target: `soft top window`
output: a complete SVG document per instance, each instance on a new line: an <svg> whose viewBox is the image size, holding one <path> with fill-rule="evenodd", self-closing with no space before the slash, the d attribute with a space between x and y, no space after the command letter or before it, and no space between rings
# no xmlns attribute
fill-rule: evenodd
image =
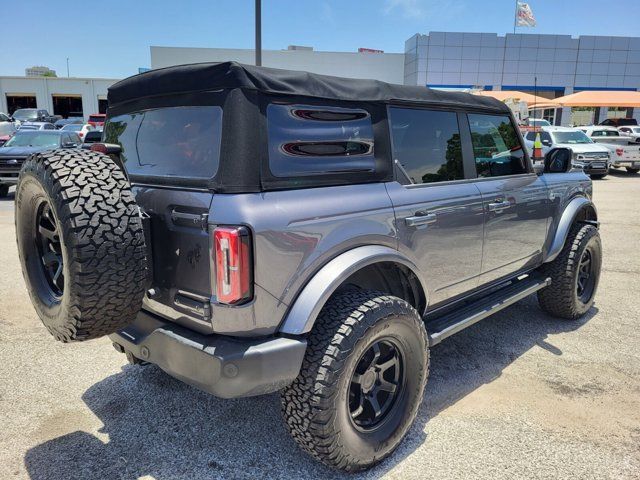
<svg viewBox="0 0 640 480"><path fill-rule="evenodd" d="M375 168L373 125L370 114L366 110L329 106L301 105L288 105L271 103L267 108L269 163L270 170L275 177L293 177L343 173L348 172L374 172Z"/></svg>
<svg viewBox="0 0 640 480"><path fill-rule="evenodd" d="M145 175L159 177L170 177L204 179L210 179L216 174L219 163L222 125L222 108L218 106L191 106L187 107L173 107L153 109L120 115L111 118L105 123L104 142L119 144L122 148L121 158L128 172L132 175Z"/></svg>

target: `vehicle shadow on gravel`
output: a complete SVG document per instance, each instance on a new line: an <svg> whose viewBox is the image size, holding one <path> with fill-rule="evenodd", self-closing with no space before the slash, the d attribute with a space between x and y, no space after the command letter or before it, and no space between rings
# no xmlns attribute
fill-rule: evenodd
<svg viewBox="0 0 640 480"><path fill-rule="evenodd" d="M25 464L31 478L35 480L53 479L136 478L147 475L157 480L211 478L328 478L342 475L317 463L301 452L287 434L280 417L278 395L232 400L221 400L190 387L170 377L157 368L125 366L122 371L97 383L85 392L82 399L105 426L99 432L108 435L106 442L90 433L78 431L45 442L29 450L25 457ZM578 329L597 313L596 307L576 323L550 318L538 309L534 295L458 334L431 350L431 375L416 423L394 455L373 470L351 478L378 478L391 470L429 440L427 422L468 394L499 377L503 369L533 347L539 346L554 355L563 355L547 338L551 335Z"/></svg>

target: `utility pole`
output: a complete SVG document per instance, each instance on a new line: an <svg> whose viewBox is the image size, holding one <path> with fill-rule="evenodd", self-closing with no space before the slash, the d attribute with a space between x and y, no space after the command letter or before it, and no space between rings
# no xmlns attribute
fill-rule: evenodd
<svg viewBox="0 0 640 480"><path fill-rule="evenodd" d="M255 63L257 67L262 65L261 36L261 0L255 0Z"/></svg>
<svg viewBox="0 0 640 480"><path fill-rule="evenodd" d="M67 77L69 77L70 76L69 71L69 57L66 58L67 73Z"/></svg>
<svg viewBox="0 0 640 480"><path fill-rule="evenodd" d="M518 0L516 0L515 3L514 22L513 28L513 32L514 34L516 33L516 29L518 14Z"/></svg>

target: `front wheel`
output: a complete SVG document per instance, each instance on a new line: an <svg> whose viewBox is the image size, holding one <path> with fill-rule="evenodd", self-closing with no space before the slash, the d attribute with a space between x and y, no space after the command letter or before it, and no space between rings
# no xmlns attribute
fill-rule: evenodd
<svg viewBox="0 0 640 480"><path fill-rule="evenodd" d="M540 272L552 280L551 285L538 291L538 300L542 309L553 316L570 320L577 319L586 313L593 305L596 291L598 286L602 260L602 245L598 229L591 225L576 224L572 228L561 252L552 262L544 264Z"/></svg>
<svg viewBox="0 0 640 480"><path fill-rule="evenodd" d="M299 377L282 392L282 408L285 421L290 433L301 448L320 461L334 468L350 472L363 470L374 465L391 454L400 443L413 422L422 399L428 375L429 357L427 336L422 319L415 309L402 299L370 291L352 290L336 295L325 305L310 335L307 351Z"/></svg>

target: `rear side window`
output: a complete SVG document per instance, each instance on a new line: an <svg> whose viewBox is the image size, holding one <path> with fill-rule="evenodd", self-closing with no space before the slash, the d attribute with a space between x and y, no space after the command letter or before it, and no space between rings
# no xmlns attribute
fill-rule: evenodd
<svg viewBox="0 0 640 480"><path fill-rule="evenodd" d="M122 149L121 157L128 172L135 175L168 176L174 177L207 179L213 177L218 169L220 152L222 121L222 109L218 106L192 106L188 107L175 107L155 109L121 115L109 119L105 124L104 135L104 142L119 144Z"/></svg>
<svg viewBox="0 0 640 480"><path fill-rule="evenodd" d="M269 158L269 167L272 174L277 177L297 177L349 172L373 172L375 168L373 125L370 114L366 110L337 107L297 104L299 105L272 104L267 107Z"/></svg>
<svg viewBox="0 0 640 480"><path fill-rule="evenodd" d="M399 108L389 108L394 158L401 165L403 170L412 182L416 184L464 179L461 145L457 114L453 112L434 111L417 109Z"/></svg>
<svg viewBox="0 0 640 480"><path fill-rule="evenodd" d="M527 173L526 161L522 147L515 128L511 122L510 117L506 115L468 114L477 173L479 177L491 177Z"/></svg>

